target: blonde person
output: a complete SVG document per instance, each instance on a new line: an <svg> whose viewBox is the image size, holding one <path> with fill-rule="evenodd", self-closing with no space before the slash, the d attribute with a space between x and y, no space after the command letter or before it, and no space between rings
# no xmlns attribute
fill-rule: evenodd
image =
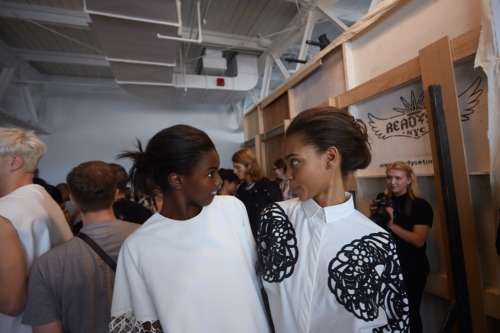
<svg viewBox="0 0 500 333"><path fill-rule="evenodd" d="M40 159L46 150L46 146L32 131L20 128L0 128L0 215L9 220L16 231L23 247L26 271L28 273L35 259L50 249L73 237L72 232L60 207L43 187L33 183L32 175L35 170ZM32 332L31 326L22 324L22 313L15 315L7 313L0 313L0 332L23 333ZM25 308L23 302L21 308ZM23 281L28 278L24 276Z"/></svg>
<svg viewBox="0 0 500 333"><path fill-rule="evenodd" d="M423 329L420 314L420 305L427 277L430 269L426 251L426 240L433 222L433 211L431 205L424 199L418 196L417 178L414 171L406 162L396 161L386 166L386 188L371 205L371 218L390 232L396 243L408 296L410 309L410 328L412 333L421 333Z"/></svg>
<svg viewBox="0 0 500 333"><path fill-rule="evenodd" d="M408 305L395 244L389 234L355 209L352 196L344 189L344 179L353 171L367 167L372 159L365 125L345 112L329 107L303 111L297 115L288 127L282 149L282 156L288 167L286 175L298 198L269 205L262 213L258 239L258 263L267 295L276 333L343 332L408 332Z"/></svg>

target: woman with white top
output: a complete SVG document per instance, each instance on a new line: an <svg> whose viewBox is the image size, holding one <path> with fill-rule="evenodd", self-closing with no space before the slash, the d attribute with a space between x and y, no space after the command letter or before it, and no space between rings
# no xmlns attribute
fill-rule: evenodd
<svg viewBox="0 0 500 333"><path fill-rule="evenodd" d="M371 156L366 126L346 112L330 107L305 110L292 121L285 134L282 156L288 166L286 174L292 190L297 194L298 198L271 204L262 212L258 235L258 265L269 301L270 309L276 333L365 332L408 332L408 305L395 244L389 234L355 209L352 195L345 191L344 182L349 173L367 167L371 160Z"/></svg>
<svg viewBox="0 0 500 333"><path fill-rule="evenodd" d="M256 251L244 204L233 196L215 196L221 181L218 172L220 160L214 144L205 132L186 125L177 125L158 132L149 142L145 150L138 143L138 151L124 153L119 156L135 160L130 174L135 188L149 195L158 186L163 194L163 204L160 212L156 213L125 241L119 255L112 304L110 332L127 332L212 333L231 332L266 333L270 331L261 297L259 280L255 271Z"/></svg>

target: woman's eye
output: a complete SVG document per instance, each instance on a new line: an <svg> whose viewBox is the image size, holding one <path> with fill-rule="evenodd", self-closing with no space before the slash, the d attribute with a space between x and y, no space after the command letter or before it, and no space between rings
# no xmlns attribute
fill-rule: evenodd
<svg viewBox="0 0 500 333"><path fill-rule="evenodd" d="M209 178L212 178L214 174L214 172L210 172L208 175Z"/></svg>
<svg viewBox="0 0 500 333"><path fill-rule="evenodd" d="M296 160L291 160L290 163L291 166L293 167L297 165L298 163L298 161Z"/></svg>

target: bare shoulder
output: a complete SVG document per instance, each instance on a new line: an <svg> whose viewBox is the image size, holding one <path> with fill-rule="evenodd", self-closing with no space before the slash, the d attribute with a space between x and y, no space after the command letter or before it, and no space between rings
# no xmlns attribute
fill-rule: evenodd
<svg viewBox="0 0 500 333"><path fill-rule="evenodd" d="M13 234L17 234L17 232L10 220L2 216L0 216L0 239L10 238Z"/></svg>

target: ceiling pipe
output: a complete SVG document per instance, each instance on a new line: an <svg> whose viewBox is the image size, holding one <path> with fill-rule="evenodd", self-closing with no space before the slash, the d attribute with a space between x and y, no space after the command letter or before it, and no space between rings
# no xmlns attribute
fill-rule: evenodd
<svg viewBox="0 0 500 333"><path fill-rule="evenodd" d="M198 26L198 37L197 39L193 39L181 37L177 37L164 35L157 33L157 38L184 42L193 43L202 43L202 34L201 23L202 19L201 16L200 1L198 0L197 2L197 6ZM179 34L182 35L182 32Z"/></svg>
<svg viewBox="0 0 500 333"><path fill-rule="evenodd" d="M168 22L168 21L148 19L135 16L117 14L115 13L98 10L89 9L87 6L87 1L83 1L84 8L84 12L89 14L110 17L120 19L135 21L148 23L178 27L183 28L180 19L180 15L178 16L179 18L178 22ZM178 11L179 13L180 4L179 0L175 1L178 5Z"/></svg>
<svg viewBox="0 0 500 333"><path fill-rule="evenodd" d="M175 67L176 63L175 62L171 63L164 63L147 61L143 61L130 59L114 58L105 57L105 59L109 62L129 63L130 64L149 65L156 66L171 67Z"/></svg>

